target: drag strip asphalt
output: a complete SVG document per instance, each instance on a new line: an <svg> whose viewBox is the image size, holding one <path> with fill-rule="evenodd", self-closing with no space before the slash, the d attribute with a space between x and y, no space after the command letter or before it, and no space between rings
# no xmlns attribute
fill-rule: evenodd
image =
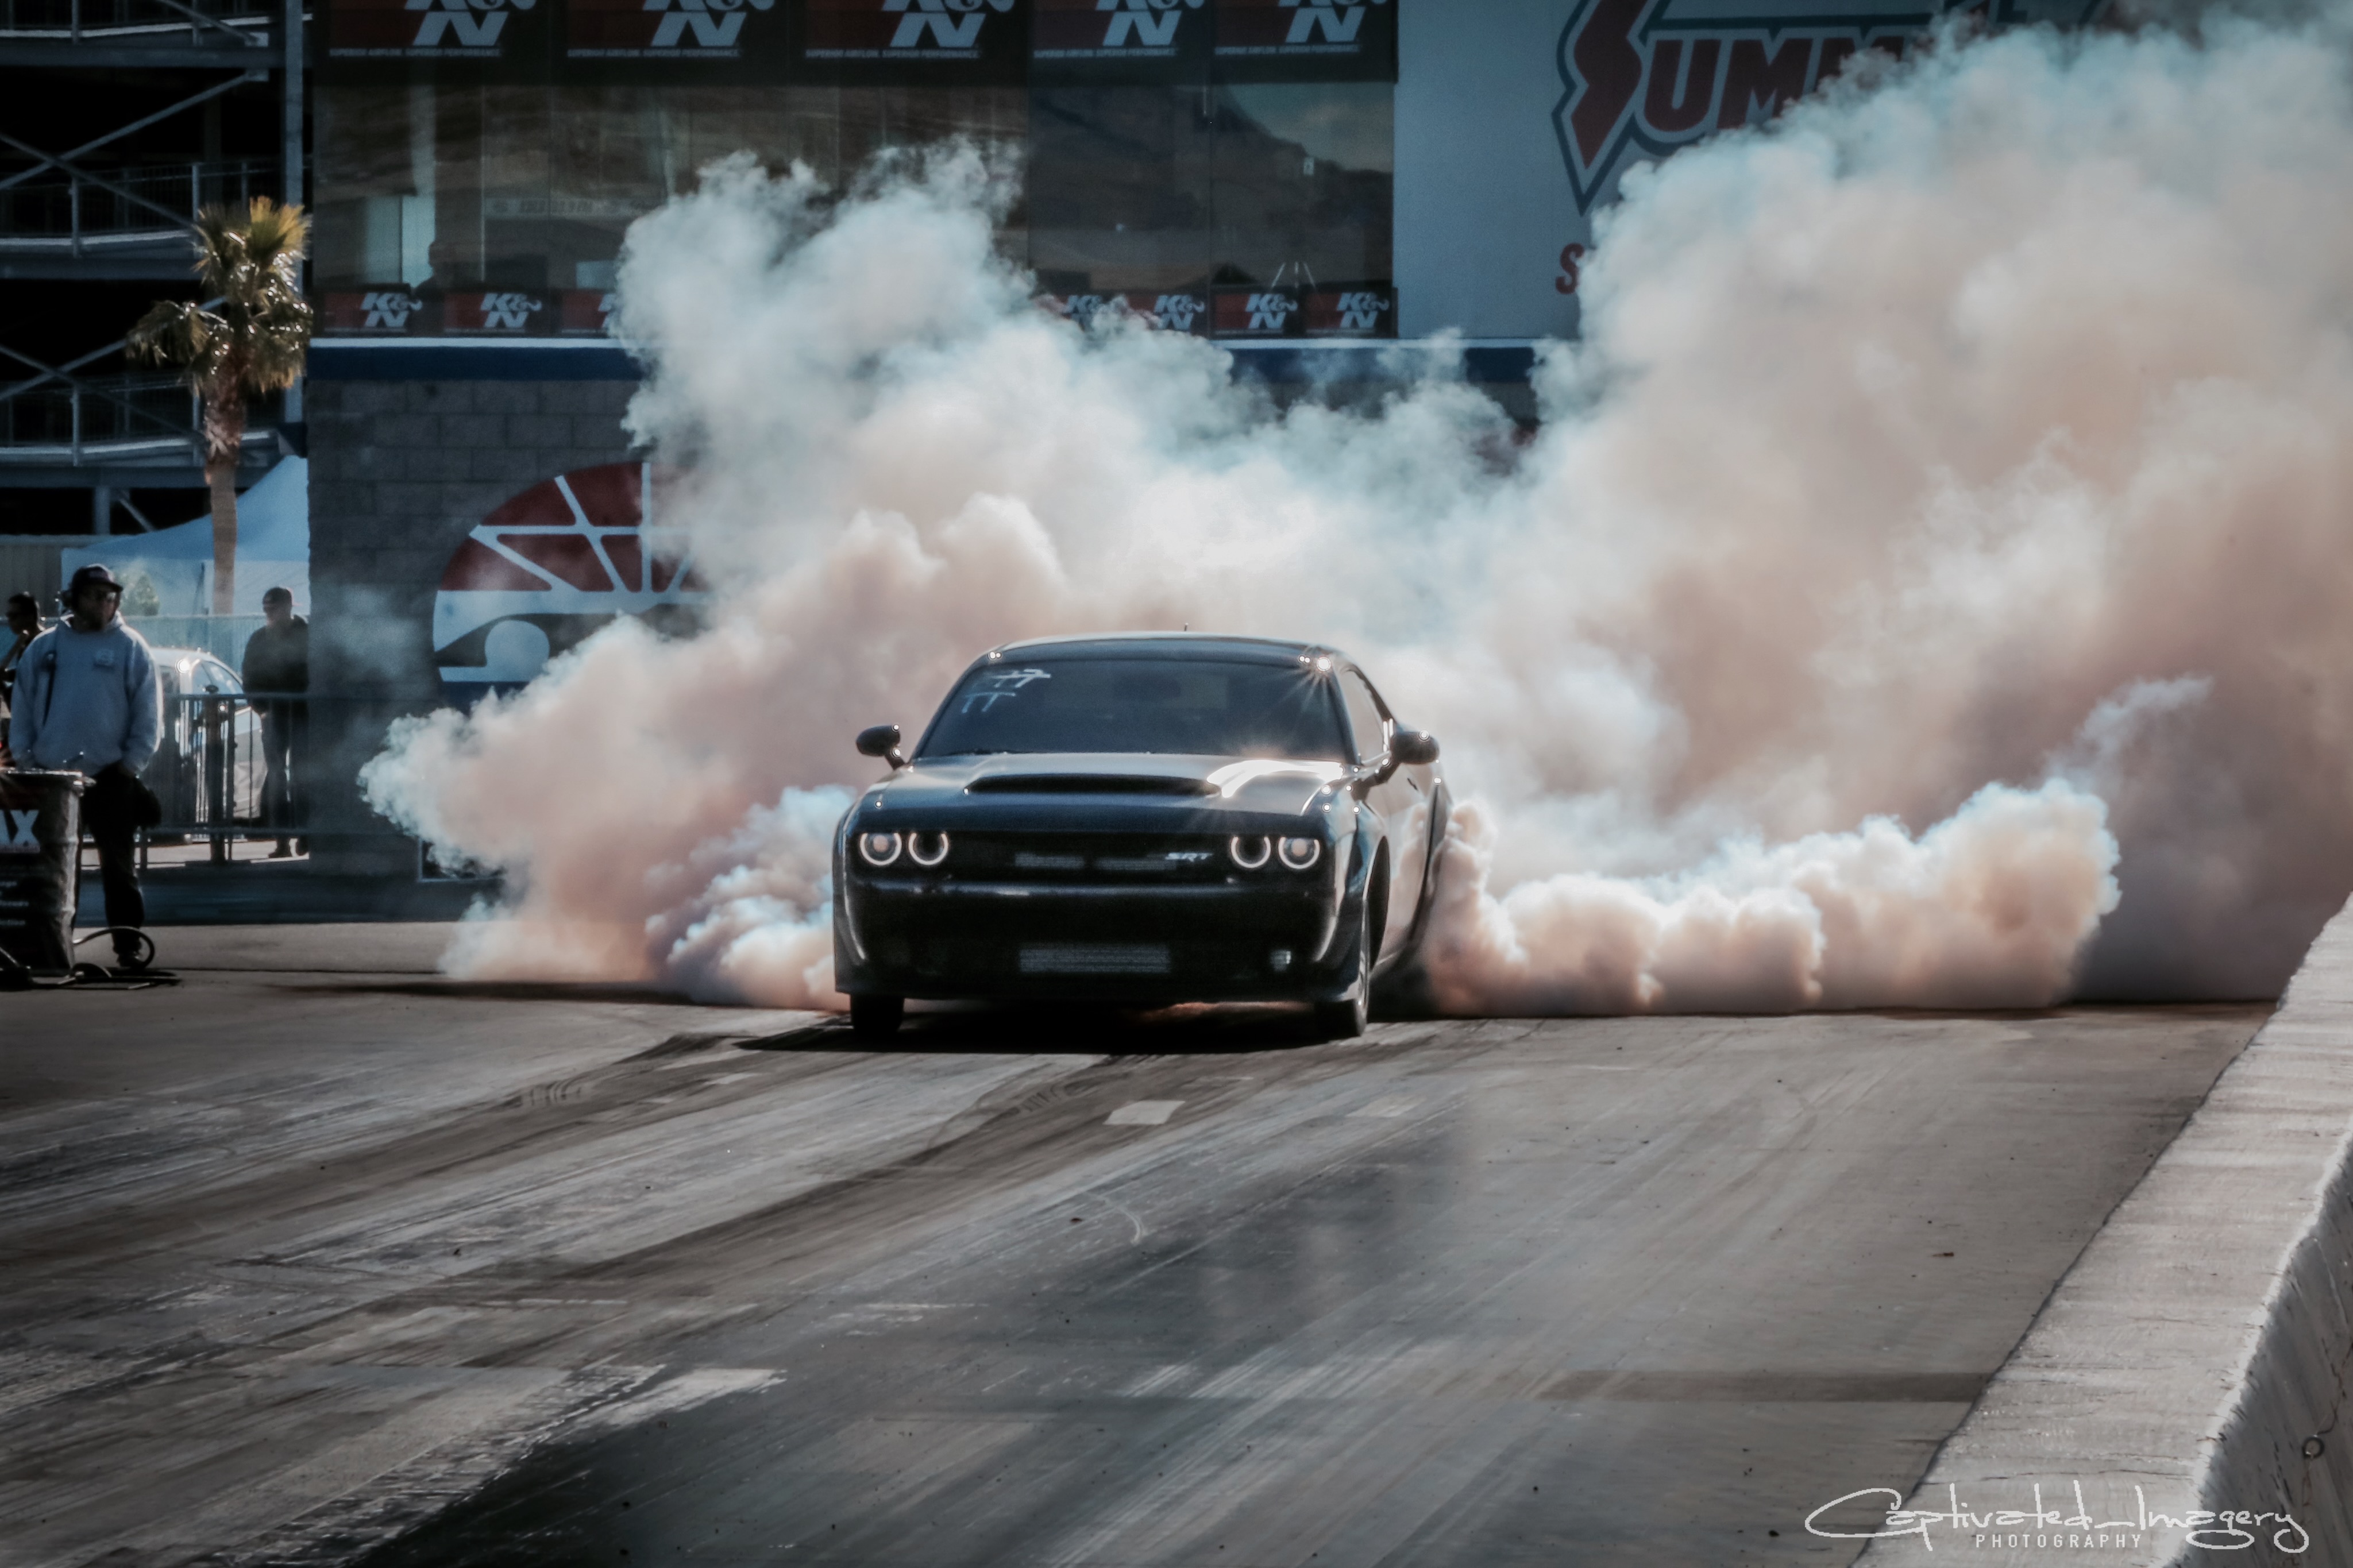
<svg viewBox="0 0 2353 1568"><path fill-rule="evenodd" d="M2095 1008L2026 1016L1390 1022L1358 1042L1307 1046L1279 1011L928 1016L880 1052L828 1020L628 999L488 993L364 966L364 936L348 966L196 972L176 991L9 998L0 1147L0 1563L189 1563L1044 1564L1846 1562L1853 1545L1806 1536L1806 1512L1859 1487L1909 1488L2069 1265L2263 1018L2263 1007Z"/></svg>

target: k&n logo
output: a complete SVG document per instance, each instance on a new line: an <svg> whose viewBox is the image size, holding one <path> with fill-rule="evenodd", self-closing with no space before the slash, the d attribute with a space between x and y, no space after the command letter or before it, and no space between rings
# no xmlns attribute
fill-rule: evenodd
<svg viewBox="0 0 2353 1568"><path fill-rule="evenodd" d="M1134 321L1150 328L1189 334L1208 310L1208 300L1200 294L1171 293L1140 292L1059 296L1040 295L1038 302L1048 310L1086 329L1119 321Z"/></svg>
<svg viewBox="0 0 2353 1568"><path fill-rule="evenodd" d="M1248 331L1282 332L1285 328L1288 317L1297 310L1297 301L1292 297L1276 291L1250 294L1246 303L1249 319Z"/></svg>
<svg viewBox="0 0 2353 1568"><path fill-rule="evenodd" d="M363 294L362 308L364 313L362 330L406 331L408 318L416 308L415 298L404 292L391 291L373 291Z"/></svg>
<svg viewBox="0 0 2353 1568"><path fill-rule="evenodd" d="M923 48L927 33L934 47L966 49L976 47L986 17L985 8L1002 14L1011 13L1018 0L882 0L884 13L904 13L890 46L893 49Z"/></svg>
<svg viewBox="0 0 2353 1568"><path fill-rule="evenodd" d="M530 315L543 308L543 301L521 292L487 293L482 298L481 308L484 330L521 331L526 328Z"/></svg>
<svg viewBox="0 0 2353 1568"><path fill-rule="evenodd" d="M1290 45L1316 41L1316 35L1320 30L1322 41L1343 44L1356 43L1368 5L1388 4L1388 0L1279 0L1282 8L1298 8L1299 14L1293 19L1286 40Z"/></svg>
<svg viewBox="0 0 2353 1568"><path fill-rule="evenodd" d="M1378 328L1381 313L1388 309L1388 299L1384 294L1375 291L1347 291L1341 294L1337 306L1340 330L1354 331L1371 331Z"/></svg>
<svg viewBox="0 0 2353 1568"><path fill-rule="evenodd" d="M677 9L671 10L672 0L644 0L643 9L649 12L666 12L652 38L650 47L667 48L681 47L686 34L691 29L694 48L733 48L737 43L744 26L745 0L676 0ZM748 0L753 9L764 12L773 9L776 0Z"/></svg>
<svg viewBox="0 0 2353 1568"><path fill-rule="evenodd" d="M1119 47L1133 45L1164 47L1174 45L1183 9L1200 10L1207 0L1097 0L1097 11L1113 13L1103 40L1104 47Z"/></svg>
<svg viewBox="0 0 2353 1568"><path fill-rule="evenodd" d="M0 837L0 852L19 853L37 853L42 848L36 833L39 811L19 811L11 809L0 813L0 827L7 830Z"/></svg>
<svg viewBox="0 0 2353 1568"><path fill-rule="evenodd" d="M406 10L427 12L411 44L417 47L441 47L452 41L459 47L495 47L506 21L509 0L406 0ZM515 10L528 11L535 7L538 0L510 0Z"/></svg>
<svg viewBox="0 0 2353 1568"><path fill-rule="evenodd" d="M1199 296L1182 294L1163 294L1156 298L1152 313L1167 330L1181 333L1190 333L1195 322L1203 310L1205 303Z"/></svg>

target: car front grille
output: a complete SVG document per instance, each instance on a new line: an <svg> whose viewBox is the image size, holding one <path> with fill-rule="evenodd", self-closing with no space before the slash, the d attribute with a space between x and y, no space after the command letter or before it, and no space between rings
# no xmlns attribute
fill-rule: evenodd
<svg viewBox="0 0 2353 1568"><path fill-rule="evenodd" d="M1018 968L1023 974L1161 975L1171 973L1170 945L1163 943L1023 943L1018 950Z"/></svg>
<svg viewBox="0 0 2353 1568"><path fill-rule="evenodd" d="M1222 883L1236 872L1221 838L1200 836L1149 836L1113 834L1043 834L963 833L954 834L950 852L936 874L955 879L1062 882Z"/></svg>
<svg viewBox="0 0 2353 1568"><path fill-rule="evenodd" d="M921 992L928 984L943 994L987 994L998 990L1111 991L1141 984L1201 984L1203 995L1295 983L1305 968L1293 956L1313 933L1303 926L1288 931L1206 932L1163 940L1103 941L1077 931L1052 933L1029 931L983 937L926 930L892 936L874 943L873 958L896 982ZM1116 935L1143 937L1143 931L1118 931Z"/></svg>

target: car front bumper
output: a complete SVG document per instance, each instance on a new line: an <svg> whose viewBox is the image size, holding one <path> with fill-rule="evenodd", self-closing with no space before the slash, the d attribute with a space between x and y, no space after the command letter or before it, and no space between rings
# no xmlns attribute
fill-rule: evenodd
<svg viewBox="0 0 2353 1568"><path fill-rule="evenodd" d="M1179 1001L1324 1000L1344 993L1354 979L1353 926L1345 918L1363 890L1321 876L1293 886L1210 884L1151 886L903 879L860 876L843 881L835 907L836 983L844 992L935 999L1070 999L1156 1005Z"/></svg>

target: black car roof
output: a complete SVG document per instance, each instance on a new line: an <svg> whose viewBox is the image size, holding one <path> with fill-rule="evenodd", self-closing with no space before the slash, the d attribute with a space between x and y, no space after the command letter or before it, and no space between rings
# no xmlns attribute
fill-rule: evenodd
<svg viewBox="0 0 2353 1568"><path fill-rule="evenodd" d="M1029 639L1003 645L982 658L1051 653L1056 658L1113 658L1178 660L1207 658L1258 663L1288 664L1320 654L1345 659L1324 644L1209 633L1144 632Z"/></svg>

